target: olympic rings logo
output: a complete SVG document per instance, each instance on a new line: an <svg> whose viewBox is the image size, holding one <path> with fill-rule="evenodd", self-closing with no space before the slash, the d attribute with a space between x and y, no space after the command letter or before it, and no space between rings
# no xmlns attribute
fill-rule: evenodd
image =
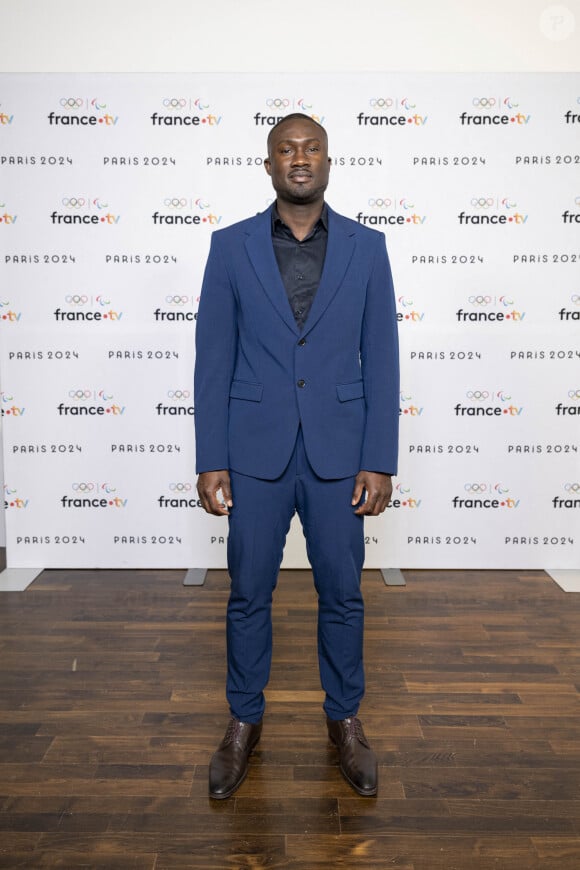
<svg viewBox="0 0 580 870"><path fill-rule="evenodd" d="M61 98L58 103L64 108L70 108L70 109L82 107L84 102L83 98Z"/></svg>
<svg viewBox="0 0 580 870"><path fill-rule="evenodd" d="M477 401L482 401L488 399L490 395L489 391L483 390L471 390L466 393L467 398Z"/></svg>
<svg viewBox="0 0 580 870"><path fill-rule="evenodd" d="M389 108L393 106L394 102L393 98L371 98L369 102L373 108Z"/></svg>
<svg viewBox="0 0 580 870"><path fill-rule="evenodd" d="M61 202L63 206L71 208L81 208L85 206L87 201L81 197L64 197Z"/></svg>
<svg viewBox="0 0 580 870"><path fill-rule="evenodd" d="M580 483L572 483L570 484L566 484L564 488L566 492L580 493Z"/></svg>
<svg viewBox="0 0 580 870"><path fill-rule="evenodd" d="M73 295L69 295L65 296L65 302L69 304L82 305L86 305L89 299L90 298L86 295L75 294Z"/></svg>
<svg viewBox="0 0 580 870"><path fill-rule="evenodd" d="M180 98L165 98L162 102L163 106L167 108L174 109L181 109L186 107L187 103L186 99Z"/></svg>
<svg viewBox="0 0 580 870"><path fill-rule="evenodd" d="M72 486L73 491L78 492L91 492L94 488L94 483L73 483Z"/></svg>
<svg viewBox="0 0 580 870"><path fill-rule="evenodd" d="M182 400L190 398L191 394L189 390L168 390L167 395L170 399Z"/></svg>
<svg viewBox="0 0 580 870"><path fill-rule="evenodd" d="M174 197L172 198L168 198L164 199L164 204L166 207L177 208L183 208L187 206L187 199Z"/></svg>
<svg viewBox="0 0 580 870"><path fill-rule="evenodd" d="M471 205L476 208L488 208L494 206L494 199L491 197L475 197L471 199Z"/></svg>
<svg viewBox="0 0 580 870"><path fill-rule="evenodd" d="M368 200L368 204L370 207L383 208L387 208L391 207L393 203L392 199L388 197L382 198L372 198Z"/></svg>
<svg viewBox="0 0 580 870"><path fill-rule="evenodd" d="M286 98L268 98L266 101L266 106L279 109L282 108L286 108L290 105L290 101Z"/></svg>
<svg viewBox="0 0 580 870"><path fill-rule="evenodd" d="M580 305L580 295L578 294L573 294L571 298L572 303L576 305Z"/></svg>
<svg viewBox="0 0 580 870"><path fill-rule="evenodd" d="M190 483L171 483L169 487L170 491L175 492L187 492L191 491L192 487Z"/></svg>
<svg viewBox="0 0 580 870"><path fill-rule="evenodd" d="M568 393L568 397L572 399L580 399L580 389L575 389L577 390L569 390Z"/></svg>
<svg viewBox="0 0 580 870"><path fill-rule="evenodd" d="M484 296L485 295L473 295L468 298L468 300L471 304L484 306L489 305L492 301L492 297L488 295Z"/></svg>
<svg viewBox="0 0 580 870"><path fill-rule="evenodd" d="M93 394L93 392L89 390L84 390L78 389L76 390L70 390L68 394L69 398L77 399L78 400L89 399Z"/></svg>
<svg viewBox="0 0 580 870"><path fill-rule="evenodd" d="M468 483L464 485L464 491L471 493L482 493L486 492L488 488L487 484L481 483Z"/></svg>
<svg viewBox="0 0 580 870"><path fill-rule="evenodd" d="M190 297L183 295L169 295L165 297L165 302L169 304L186 304L190 301Z"/></svg>
<svg viewBox="0 0 580 870"><path fill-rule="evenodd" d="M479 108L492 108L496 103L495 98L491 97L490 98L484 97L474 97L472 100L472 105Z"/></svg>
<svg viewBox="0 0 580 870"><path fill-rule="evenodd" d="M576 196L574 200L576 206L580 206L580 196Z"/></svg>

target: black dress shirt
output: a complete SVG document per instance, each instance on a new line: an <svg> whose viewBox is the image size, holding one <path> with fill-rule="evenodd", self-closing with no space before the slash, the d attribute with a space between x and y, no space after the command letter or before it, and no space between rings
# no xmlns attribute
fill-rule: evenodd
<svg viewBox="0 0 580 870"><path fill-rule="evenodd" d="M286 293L298 327L302 330L306 321L319 285L325 259L328 236L328 216L326 203L319 219L307 238L301 241L297 240L288 226L281 220L275 206L272 213L272 238L276 258Z"/></svg>

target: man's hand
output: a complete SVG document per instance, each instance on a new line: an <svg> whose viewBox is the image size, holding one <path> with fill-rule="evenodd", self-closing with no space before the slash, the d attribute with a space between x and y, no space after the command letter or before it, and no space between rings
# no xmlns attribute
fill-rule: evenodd
<svg viewBox="0 0 580 870"><path fill-rule="evenodd" d="M198 493L203 506L206 512L217 516L228 515L230 509L233 505L231 494L230 476L228 470L215 470L201 473L198 477L197 488ZM221 490L225 505L217 501L217 494L218 490Z"/></svg>
<svg viewBox="0 0 580 870"><path fill-rule="evenodd" d="M377 516L385 510L392 494L392 484L391 475L361 470L356 476L352 499L352 505L356 505L360 500L364 490L366 494L365 502L354 511L355 514Z"/></svg>

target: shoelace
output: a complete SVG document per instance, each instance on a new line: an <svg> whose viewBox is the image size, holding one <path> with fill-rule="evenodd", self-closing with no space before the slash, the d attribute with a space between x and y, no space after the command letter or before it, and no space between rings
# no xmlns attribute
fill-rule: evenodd
<svg viewBox="0 0 580 870"><path fill-rule="evenodd" d="M352 717L344 720L346 734L344 735L349 739L354 737L355 738L366 747L370 748L363 731L362 724L358 718Z"/></svg>

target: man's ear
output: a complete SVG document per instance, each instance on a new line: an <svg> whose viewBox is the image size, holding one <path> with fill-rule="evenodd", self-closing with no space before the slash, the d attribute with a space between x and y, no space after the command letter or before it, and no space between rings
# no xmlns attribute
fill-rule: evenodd
<svg viewBox="0 0 580 870"><path fill-rule="evenodd" d="M264 159L264 166L268 175L271 175L271 162L269 158Z"/></svg>

